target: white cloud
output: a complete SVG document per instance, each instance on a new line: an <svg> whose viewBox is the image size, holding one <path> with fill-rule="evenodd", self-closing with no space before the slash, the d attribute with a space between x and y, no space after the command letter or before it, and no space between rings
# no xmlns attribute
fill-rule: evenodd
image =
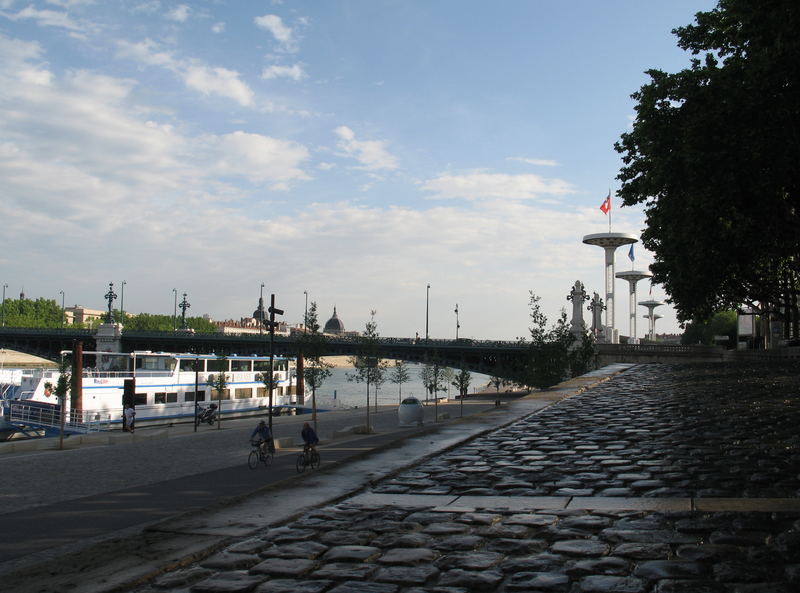
<svg viewBox="0 0 800 593"><path fill-rule="evenodd" d="M398 167L397 159L386 150L385 141L372 140L362 141L356 139L353 130L346 126L339 126L333 132L340 138L336 145L344 154L357 160L360 164L359 168L370 171L387 170L393 170Z"/></svg>
<svg viewBox="0 0 800 593"><path fill-rule="evenodd" d="M222 33L225 31L226 25L224 22L218 22L213 25L212 24L211 30L213 33L218 34Z"/></svg>
<svg viewBox="0 0 800 593"><path fill-rule="evenodd" d="M146 64L162 67L176 73L188 87L206 95L217 95L231 99L243 106L252 106L254 93L246 83L241 79L240 74L236 71L221 67L214 67L204 64L198 60L184 60L176 58L172 52L160 51L158 44L148 38L141 42L135 43L124 41L118 41L118 55L139 61Z"/></svg>
<svg viewBox="0 0 800 593"><path fill-rule="evenodd" d="M240 80L238 72L220 67L210 67L203 65L193 65L184 69L181 74L183 79L187 86L206 95L215 94L232 99L244 106L250 106L253 101L253 93L247 84Z"/></svg>
<svg viewBox="0 0 800 593"><path fill-rule="evenodd" d="M260 16L255 18L254 23L259 27L271 33L276 40L280 43L282 47L288 51L294 51L296 48L296 43L294 37L293 30L284 23L280 16L271 14Z"/></svg>
<svg viewBox="0 0 800 593"><path fill-rule="evenodd" d="M507 161L508 160L519 161L527 163L532 165L539 166L546 166L551 167L558 166L558 162L554 160L546 159L539 159L520 157L508 157Z"/></svg>
<svg viewBox="0 0 800 593"><path fill-rule="evenodd" d="M545 195L557 195L573 193L574 189L568 182L557 179L548 179L532 174L513 175L496 173L475 172L462 175L442 175L426 182L422 185L422 189L432 192L436 198L458 198L471 200L492 199L528 199L535 198Z"/></svg>
<svg viewBox="0 0 800 593"><path fill-rule="evenodd" d="M47 0L47 3L68 8L76 6L83 6L95 4L97 0Z"/></svg>
<svg viewBox="0 0 800 593"><path fill-rule="evenodd" d="M31 5L13 14L5 14L6 17L13 21L24 20L30 20L35 22L39 25L66 29L75 32L84 32L87 28L73 20L67 13L50 10L38 10Z"/></svg>
<svg viewBox="0 0 800 593"><path fill-rule="evenodd" d="M165 14L167 19L182 23L187 21L190 13L190 7L185 4L180 4L170 11Z"/></svg>
<svg viewBox="0 0 800 593"><path fill-rule="evenodd" d="M299 81L307 77L305 72L300 64L294 64L291 66L286 66L272 65L264 68L261 75L261 78L269 80L281 77L289 78L295 81Z"/></svg>
<svg viewBox="0 0 800 593"><path fill-rule="evenodd" d="M238 131L227 135L211 138L209 142L214 161L212 165L215 174L226 175L234 175L247 178L253 182L272 182L272 189L288 189L288 182L309 179L308 175L300 168L301 164L309 158L308 148L298 144L261 135Z"/></svg>

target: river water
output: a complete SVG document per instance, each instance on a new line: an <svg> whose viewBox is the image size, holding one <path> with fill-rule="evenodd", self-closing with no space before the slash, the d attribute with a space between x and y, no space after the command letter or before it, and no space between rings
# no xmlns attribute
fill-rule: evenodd
<svg viewBox="0 0 800 593"><path fill-rule="evenodd" d="M338 367L331 369L332 375L325 380L316 395L318 408L349 408L366 406L366 384L348 381L348 375L354 374L355 369L351 367ZM409 363L407 366L411 380L402 384L402 398L415 397L423 401L426 397L426 393L419 375L423 365ZM378 405L399 405L399 386L387 380L380 387L377 393ZM484 388L490 379L487 375L472 373L469 389L470 393ZM374 405L376 394L374 385L370 385L370 406ZM311 389L306 386L306 404L311 405ZM457 389L450 384L449 389L450 398L457 396ZM442 397L446 395L448 391L440 391L438 395ZM387 372L393 371L391 365Z"/></svg>

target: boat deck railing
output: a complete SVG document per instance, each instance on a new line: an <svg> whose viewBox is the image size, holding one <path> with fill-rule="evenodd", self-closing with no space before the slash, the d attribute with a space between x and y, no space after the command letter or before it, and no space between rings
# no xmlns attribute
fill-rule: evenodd
<svg viewBox="0 0 800 593"><path fill-rule="evenodd" d="M8 419L11 423L15 423L49 429L58 429L61 425L61 411L59 406L44 406L32 404L12 403L9 407L9 414ZM95 410L70 410L65 414L64 425L64 431L70 433L80 433L85 434L109 430L111 423L111 413L107 411Z"/></svg>

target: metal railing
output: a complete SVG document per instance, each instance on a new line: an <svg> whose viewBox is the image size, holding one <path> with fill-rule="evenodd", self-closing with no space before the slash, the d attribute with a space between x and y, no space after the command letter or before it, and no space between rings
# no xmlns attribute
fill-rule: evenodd
<svg viewBox="0 0 800 593"><path fill-rule="evenodd" d="M17 403L12 403L9 407L9 421L13 423L59 429L61 424L61 411L59 406L46 406ZM111 413L104 410L69 410L65 416L64 431L72 433L89 433L109 430L111 423Z"/></svg>

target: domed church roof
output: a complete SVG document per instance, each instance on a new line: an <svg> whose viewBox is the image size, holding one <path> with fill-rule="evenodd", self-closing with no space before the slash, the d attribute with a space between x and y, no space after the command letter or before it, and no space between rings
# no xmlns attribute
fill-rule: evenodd
<svg viewBox="0 0 800 593"><path fill-rule="evenodd" d="M345 330L343 323L337 316L336 308L334 306L333 314L331 318L325 324L323 332L326 333L339 334L344 332Z"/></svg>

